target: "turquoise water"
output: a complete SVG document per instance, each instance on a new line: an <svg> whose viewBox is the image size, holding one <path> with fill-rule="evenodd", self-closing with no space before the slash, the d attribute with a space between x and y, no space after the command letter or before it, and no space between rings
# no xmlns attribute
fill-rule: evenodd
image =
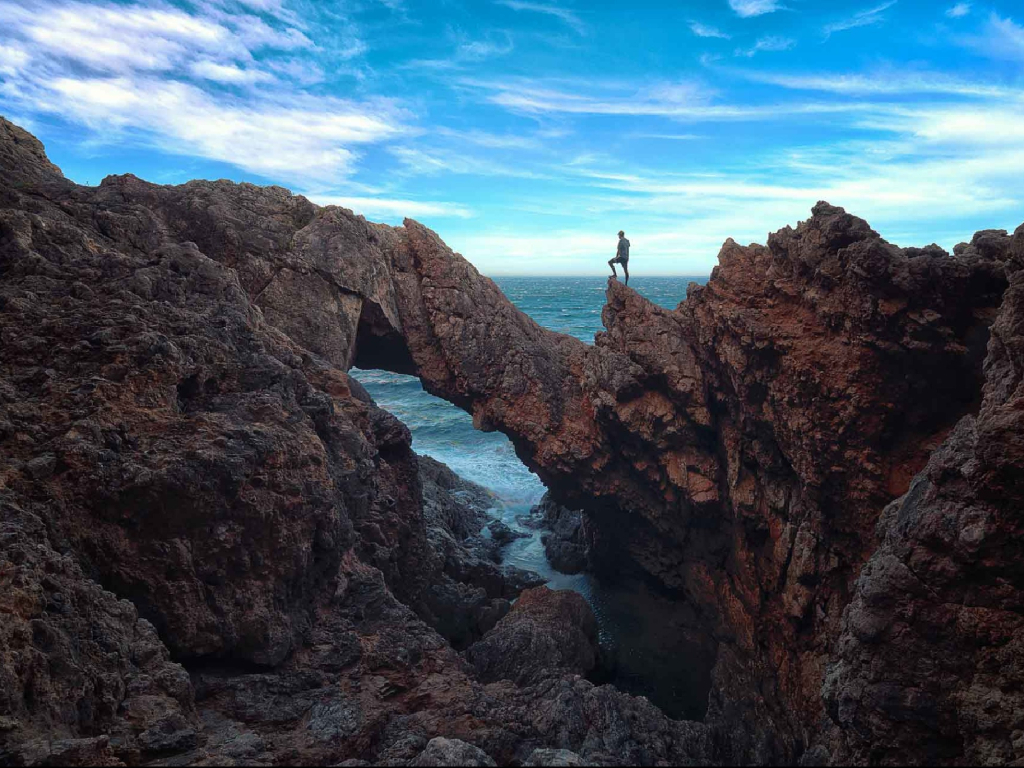
<svg viewBox="0 0 1024 768"><path fill-rule="evenodd" d="M508 438L501 434L475 431L470 415L445 401L424 392L417 378L383 371L354 369L351 374L364 384L378 405L396 415L411 429L414 450L448 464L458 474L490 489L500 501L492 513L511 527L531 534L508 545L504 562L542 574L552 589L573 589L586 596L597 616L603 641L617 647L618 668L612 682L631 693L645 695L673 717L703 718L709 671L692 647L682 640L676 615L680 607L639 582L600 580L591 574L565 575L550 569L539 535L516 520L538 502L546 489L518 458ZM494 279L509 299L543 327L574 336L590 344L600 330L606 277L506 277ZM705 283L707 277L632 277L629 285L654 303L673 309L684 299L690 282Z"/></svg>

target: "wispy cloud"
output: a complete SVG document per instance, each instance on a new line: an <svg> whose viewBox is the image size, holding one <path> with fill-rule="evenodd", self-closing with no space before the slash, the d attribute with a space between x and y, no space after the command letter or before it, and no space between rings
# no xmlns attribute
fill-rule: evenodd
<svg viewBox="0 0 1024 768"><path fill-rule="evenodd" d="M470 218L474 215L472 210L462 205L447 202L427 201L408 199L339 196L310 194L307 198L320 205L335 205L348 208L371 219L381 219L392 221L406 217L421 217Z"/></svg>
<svg viewBox="0 0 1024 768"><path fill-rule="evenodd" d="M731 39L730 35L716 28L697 21L692 21L689 23L692 33L699 37L708 38Z"/></svg>
<svg viewBox="0 0 1024 768"><path fill-rule="evenodd" d="M553 16L561 20L579 34L587 34L587 26L576 13L559 5L521 0L497 0L497 4L519 11L533 12Z"/></svg>
<svg viewBox="0 0 1024 768"><path fill-rule="evenodd" d="M663 140L674 141L686 141L700 139L705 137L698 134L676 134L654 133L634 133L629 135L631 138Z"/></svg>
<svg viewBox="0 0 1024 768"><path fill-rule="evenodd" d="M464 175L527 178L542 178L543 175L521 166L512 166L499 163L484 157L472 156L449 150L439 149L424 149L408 146L396 146L389 148L389 152L401 162L410 173L427 175L445 173Z"/></svg>
<svg viewBox="0 0 1024 768"><path fill-rule="evenodd" d="M977 53L989 58L1019 62L1024 62L1024 27L1017 23L1012 18L1003 18L992 12L979 35L964 36L957 38L959 43L973 49Z"/></svg>
<svg viewBox="0 0 1024 768"><path fill-rule="evenodd" d="M894 95L931 93L970 97L1010 98L1024 96L1024 91L997 84L965 80L936 72L924 72L916 73L889 71L879 71L862 74L825 73L803 74L772 73L754 70L737 69L727 70L732 74L738 75L748 80L794 90L818 91L844 95Z"/></svg>
<svg viewBox="0 0 1024 768"><path fill-rule="evenodd" d="M426 59L415 59L400 66L404 69L457 70L490 58L507 55L513 51L514 45L511 35L507 32L497 32L481 39L472 39L459 32L449 29L448 35L454 46L452 54L444 58Z"/></svg>
<svg viewBox="0 0 1024 768"><path fill-rule="evenodd" d="M541 148L543 144L538 137L509 133L498 134L480 130L458 130L440 126L435 130L438 135L448 137L480 147L502 150L515 149L528 149L532 150ZM550 131L546 138L551 138Z"/></svg>
<svg viewBox="0 0 1024 768"><path fill-rule="evenodd" d="M789 50L796 45L796 41L790 38L775 36L767 36L758 39L752 47L748 48L737 48L735 52L736 56L752 57L761 52L776 52Z"/></svg>
<svg viewBox="0 0 1024 768"><path fill-rule="evenodd" d="M272 80L273 76L268 72L257 69L244 69L235 64L222 64L209 60L199 60L190 65L189 71L197 77L227 84L250 84Z"/></svg>
<svg viewBox="0 0 1024 768"><path fill-rule="evenodd" d="M406 132L405 113L392 102L380 98L358 102L332 97L313 97L276 78L288 74L289 60L279 61L275 73L260 65L254 52L275 54L316 47L302 30L249 14L254 8L278 20L292 17L276 0L244 0L245 10L230 12L212 1L194 14L169 6L29 2L21 4L0 3L6 22L0 64L6 74L1 88L4 100L23 111L53 115L94 130L94 141L143 145L174 153L229 163L250 172L276 179L338 181L353 173L358 146L389 140ZM247 86L240 95L223 86Z"/></svg>
<svg viewBox="0 0 1024 768"><path fill-rule="evenodd" d="M733 11L741 17L745 18L757 16L781 10L785 8L779 0L729 0L729 4Z"/></svg>
<svg viewBox="0 0 1024 768"><path fill-rule="evenodd" d="M828 24L822 29L826 39L836 32L882 23L885 19L884 12L896 4L899 0L890 0L879 5L859 12L848 18Z"/></svg>
<svg viewBox="0 0 1024 768"><path fill-rule="evenodd" d="M370 107L328 98L294 97L284 102L274 97L242 102L215 97L190 84L171 81L123 78L84 78L62 77L44 85L35 85L27 93L34 107L81 123L97 130L97 135L123 141L125 130L137 140L171 151L230 163L251 172L275 178L336 181L352 171L354 156L353 145L377 142L399 135L403 131L394 109L382 103L375 112Z"/></svg>
<svg viewBox="0 0 1024 768"><path fill-rule="evenodd" d="M685 83L630 89L628 84L596 84L589 81L581 82L574 87L532 79L517 78L505 80L462 80L463 87L484 90L486 100L514 112L535 115L546 114L628 116L657 116L692 122L713 121L772 120L799 115L851 113L861 112L874 106L855 103L821 102L794 102L750 105L743 103L712 103L713 92L696 83Z"/></svg>
<svg viewBox="0 0 1024 768"><path fill-rule="evenodd" d="M959 2L948 9L945 13L946 16L952 18L960 18L968 15L971 10L971 3L967 2Z"/></svg>
<svg viewBox="0 0 1024 768"><path fill-rule="evenodd" d="M0 44L0 74L12 77L27 66L29 62L29 54L25 49L18 45L8 45Z"/></svg>

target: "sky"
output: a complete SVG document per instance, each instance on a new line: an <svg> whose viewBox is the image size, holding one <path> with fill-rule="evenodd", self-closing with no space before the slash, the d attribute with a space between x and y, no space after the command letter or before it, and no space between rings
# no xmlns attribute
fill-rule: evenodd
<svg viewBox="0 0 1024 768"><path fill-rule="evenodd" d="M85 185L125 172L165 185L213 177L286 186L318 203L343 205L376 221L400 224L405 215L428 225L486 274L603 274L622 228L631 241L633 274L708 275L725 238L764 243L767 233L807 218L815 201L826 200L866 219L888 240L904 246L937 243L948 249L983 228L1014 229L1024 221L1024 1L821 0L720 0L663 2L582 0L131 0L0 0L0 113L35 133L68 177Z"/></svg>

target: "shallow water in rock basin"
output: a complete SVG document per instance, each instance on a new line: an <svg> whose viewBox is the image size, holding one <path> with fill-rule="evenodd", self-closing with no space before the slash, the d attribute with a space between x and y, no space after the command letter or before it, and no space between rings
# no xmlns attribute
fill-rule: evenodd
<svg viewBox="0 0 1024 768"><path fill-rule="evenodd" d="M351 373L364 384L378 404L402 420L411 429L414 450L448 464L456 473L491 490L499 500L492 513L512 528L530 535L512 542L504 551L504 562L542 574L552 589L572 589L582 594L595 610L603 642L615 646L617 665L610 681L622 690L647 697L672 717L698 719L705 715L712 660L685 636L684 622L686 607L654 591L640 579L629 577L601 577L591 574L566 575L553 570L546 559L540 532L520 522L546 491L537 477L518 459L509 440L503 434L475 431L470 416L449 403L424 392L417 378L377 370L367 371L355 369ZM591 342L600 329L606 279L602 277L507 277L494 280L510 300L542 326ZM689 282L706 283L706 277L633 277L630 286L655 303L672 309L685 298Z"/></svg>

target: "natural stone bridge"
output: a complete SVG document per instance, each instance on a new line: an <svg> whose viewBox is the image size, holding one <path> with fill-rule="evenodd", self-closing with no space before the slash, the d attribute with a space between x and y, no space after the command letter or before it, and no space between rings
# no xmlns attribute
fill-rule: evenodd
<svg viewBox="0 0 1024 768"><path fill-rule="evenodd" d="M539 327L431 231L411 220L394 229L271 187L204 181L166 188L123 175L86 189L64 179L32 137L3 120L0 125L4 204L0 221L8 391L1 430L13 469L0 476L17 509L45 503L50 538L73 548L101 582L161 621L162 638L180 658L234 655L257 665L313 663L334 669L318 655L335 620L327 605L352 585L372 580L345 552L355 539L397 591L429 560L408 509L420 510L401 426L368 407L343 372L353 365L416 374L427 390L471 412L476 427L503 431L560 502L588 511L596 565L627 557L695 608L693 635L718 650L707 722L728 726L736 760L789 760L811 748L817 760L1020 760L1012 738L1021 669L1008 659L1021 638L1022 587L1014 548L1021 538L1022 417L1024 233L982 232L950 256L937 247L901 249L884 241L862 220L821 202L807 221L769 236L767 246L724 244L711 280L670 312L611 280L600 333L592 346ZM1008 702L984 730L977 723L985 701L1004 694ZM207 515L218 519L214 537L198 536ZM364 646L385 643L383 635L361 636Z"/></svg>

